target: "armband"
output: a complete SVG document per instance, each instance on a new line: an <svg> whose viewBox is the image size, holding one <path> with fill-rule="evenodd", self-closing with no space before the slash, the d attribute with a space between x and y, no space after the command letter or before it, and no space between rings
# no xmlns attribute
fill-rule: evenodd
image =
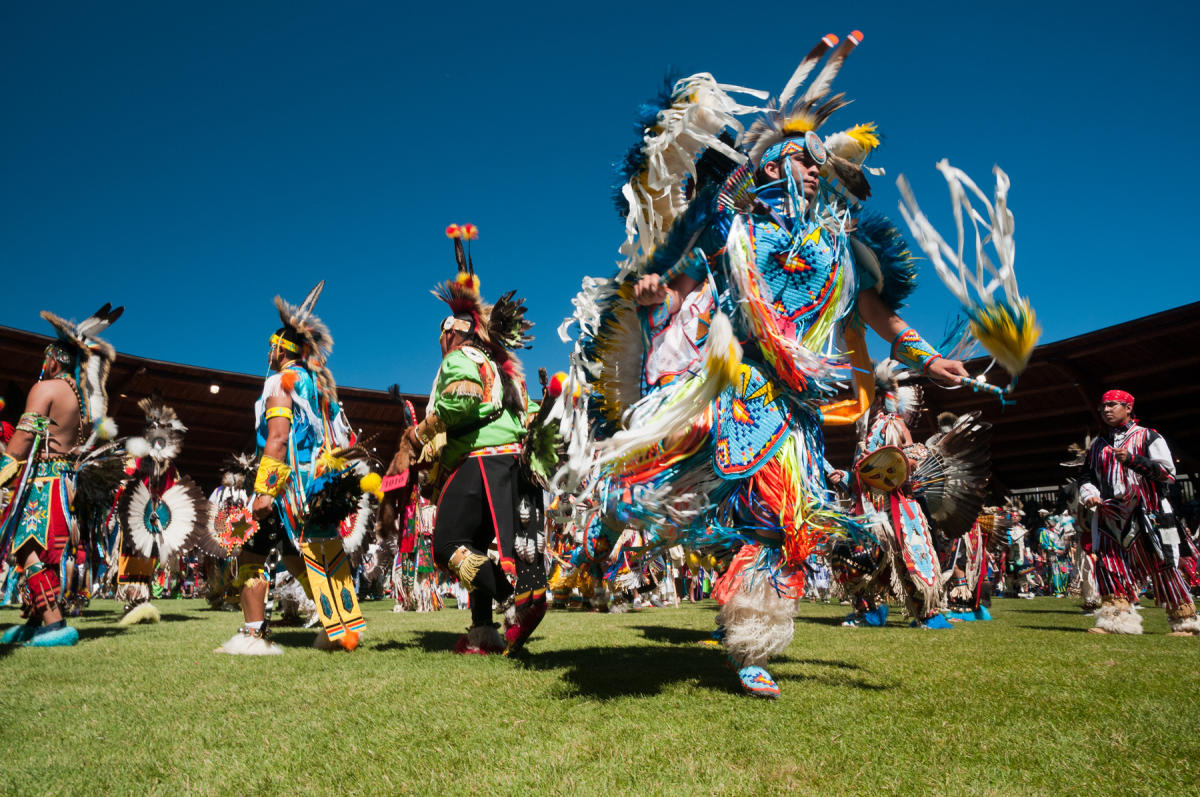
<svg viewBox="0 0 1200 797"><path fill-rule="evenodd" d="M35 412L26 412L21 415L16 428L17 431L23 431L33 435L38 436L46 434L49 428L50 420L48 417Z"/></svg>
<svg viewBox="0 0 1200 797"><path fill-rule="evenodd" d="M255 494L277 497L283 491L291 474L291 468L284 463L264 454L259 465L255 481Z"/></svg>
<svg viewBox="0 0 1200 797"><path fill-rule="evenodd" d="M926 374L931 363L942 356L911 327L907 327L898 334L892 344L891 357L906 367L921 374Z"/></svg>
<svg viewBox="0 0 1200 797"><path fill-rule="evenodd" d="M291 408L282 406L267 408L263 416L267 420L278 417L282 417L287 418L289 422L293 420L294 416Z"/></svg>

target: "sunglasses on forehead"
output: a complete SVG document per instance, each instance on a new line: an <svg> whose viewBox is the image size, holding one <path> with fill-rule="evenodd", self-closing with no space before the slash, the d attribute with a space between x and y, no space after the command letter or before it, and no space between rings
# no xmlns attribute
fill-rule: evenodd
<svg viewBox="0 0 1200 797"><path fill-rule="evenodd" d="M804 154L817 165L824 165L829 157L820 137L813 131L809 131L801 138L793 138L784 143L779 157L789 157L796 154Z"/></svg>
<svg viewBox="0 0 1200 797"><path fill-rule="evenodd" d="M449 316L442 321L441 330L443 334L452 331L457 331L465 333L469 333L471 329L471 323L465 320L456 318L453 316Z"/></svg>

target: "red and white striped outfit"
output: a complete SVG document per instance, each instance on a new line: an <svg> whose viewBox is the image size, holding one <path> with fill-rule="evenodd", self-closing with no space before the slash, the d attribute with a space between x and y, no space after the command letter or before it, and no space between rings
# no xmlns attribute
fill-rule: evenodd
<svg viewBox="0 0 1200 797"><path fill-rule="evenodd" d="M1120 599L1136 601L1142 583L1149 578L1153 586L1157 604L1165 607L1171 620L1181 620L1195 615L1194 604L1179 566L1179 542L1171 506L1163 494L1164 486L1175 482L1174 460L1164 439L1153 430L1132 423L1112 429L1094 441L1088 452L1079 499L1100 498L1104 502L1096 507L1092 525L1092 545L1097 557L1097 579L1104 602ZM1116 450L1125 450L1131 455L1125 464L1116 459Z"/></svg>

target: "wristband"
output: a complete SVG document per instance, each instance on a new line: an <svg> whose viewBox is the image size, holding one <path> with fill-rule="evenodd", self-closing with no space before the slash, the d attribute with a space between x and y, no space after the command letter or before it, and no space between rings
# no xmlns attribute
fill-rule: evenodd
<svg viewBox="0 0 1200 797"><path fill-rule="evenodd" d="M911 327L907 327L896 336L892 344L891 357L906 367L922 374L926 374L931 363L942 356Z"/></svg>
<svg viewBox="0 0 1200 797"><path fill-rule="evenodd" d="M291 468L282 462L264 454L260 462L255 481L255 493L276 497L283 491L291 474Z"/></svg>

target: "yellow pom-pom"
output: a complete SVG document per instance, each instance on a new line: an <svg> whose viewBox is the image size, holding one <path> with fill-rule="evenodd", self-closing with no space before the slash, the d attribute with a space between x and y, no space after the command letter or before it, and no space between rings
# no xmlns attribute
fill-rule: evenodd
<svg viewBox="0 0 1200 797"><path fill-rule="evenodd" d="M382 479L379 474L372 472L361 478L359 483L360 487L364 493L378 494L380 490Z"/></svg>

